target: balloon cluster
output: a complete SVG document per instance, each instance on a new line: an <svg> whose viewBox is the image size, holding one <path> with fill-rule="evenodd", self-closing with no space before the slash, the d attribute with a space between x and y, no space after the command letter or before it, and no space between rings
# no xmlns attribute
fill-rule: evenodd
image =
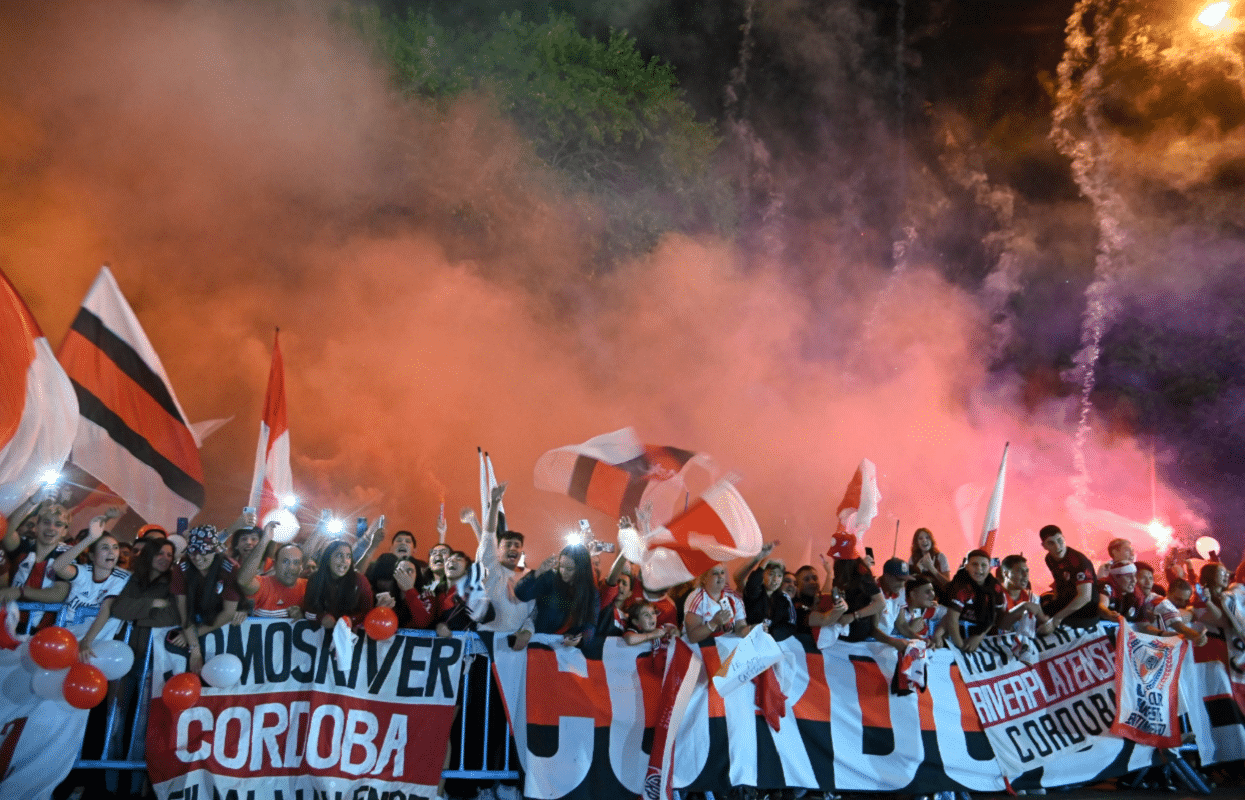
<svg viewBox="0 0 1245 800"><path fill-rule="evenodd" d="M197 704L200 698L203 682L214 688L230 688L238 684L242 676L243 664L237 656L227 653L223 653L215 656L204 663L199 675L188 672L176 674L166 682L161 696L166 706L174 712L181 712Z"/></svg>
<svg viewBox="0 0 1245 800"><path fill-rule="evenodd" d="M63 700L74 708L89 709L99 704L106 697L108 681L117 679L127 674L133 665L133 653L124 642L109 640L103 641L94 646L94 655L88 664L78 660L78 641L72 632L63 627L53 626L38 632L29 640L27 652L31 671L30 688L35 695L46 700Z"/></svg>

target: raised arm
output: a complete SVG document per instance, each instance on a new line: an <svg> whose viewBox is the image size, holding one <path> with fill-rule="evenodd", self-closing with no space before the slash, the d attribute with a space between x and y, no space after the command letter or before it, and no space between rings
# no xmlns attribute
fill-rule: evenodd
<svg viewBox="0 0 1245 800"><path fill-rule="evenodd" d="M742 595L745 585L748 576L756 566L766 559L775 546L776 542L766 542L762 546L758 554L738 569L733 575L737 589Z"/></svg>
<svg viewBox="0 0 1245 800"><path fill-rule="evenodd" d="M372 563L384 538L385 530L385 515L382 514L373 522L371 528L365 535L370 536L369 546L355 566L356 572L365 573Z"/></svg>
<svg viewBox="0 0 1245 800"><path fill-rule="evenodd" d="M58 577L65 581L72 581L77 577L78 571L75 561L78 556L92 544L100 539L104 532L104 526L109 519L115 518L115 509L110 509L107 514L95 517L89 523L87 536L57 557L52 564L52 569Z"/></svg>
<svg viewBox="0 0 1245 800"><path fill-rule="evenodd" d="M247 597L252 596L258 592L260 588L257 578L260 571L265 553L269 544L272 540L278 523L274 519L264 526L260 540L248 555L240 569L238 577L238 587Z"/></svg>
<svg viewBox="0 0 1245 800"><path fill-rule="evenodd" d="M491 490L488 513L488 517L485 523L485 528L484 533L494 538L496 537L502 499L509 482L501 482Z"/></svg>
<svg viewBox="0 0 1245 800"><path fill-rule="evenodd" d="M51 487L42 487L24 500L7 518L7 526L4 536L0 540L0 544L6 552L11 552L19 546L20 540L18 530L23 520L32 513L36 511L38 507L47 497Z"/></svg>

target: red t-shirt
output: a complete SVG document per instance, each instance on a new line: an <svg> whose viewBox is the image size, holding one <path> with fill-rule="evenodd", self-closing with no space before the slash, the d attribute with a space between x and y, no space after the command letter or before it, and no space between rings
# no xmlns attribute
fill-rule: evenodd
<svg viewBox="0 0 1245 800"><path fill-rule="evenodd" d="M261 576L256 579L259 585L259 589L252 598L254 602L254 616L287 618L290 607L303 607L307 579L299 578L294 586L287 586L272 576Z"/></svg>

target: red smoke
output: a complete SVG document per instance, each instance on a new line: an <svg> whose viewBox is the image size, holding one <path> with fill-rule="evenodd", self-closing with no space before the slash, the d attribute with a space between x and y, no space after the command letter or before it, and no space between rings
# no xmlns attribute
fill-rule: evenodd
<svg viewBox="0 0 1245 800"><path fill-rule="evenodd" d="M478 504L475 446L485 446L510 489L506 499L510 525L528 533L533 557L553 549L579 516L589 516L602 538L613 538L612 521L531 488L531 467L540 452L631 424L645 441L706 451L743 477L739 487L791 563L825 550L836 504L862 456L877 463L883 505L865 543L889 557L896 518L902 555L917 525L927 525L954 559L977 543L985 496L964 534L953 497L966 482L990 489L1005 440L1013 443L997 556L1019 550L1039 556L1036 528L1048 522L1079 529L1067 507L1075 407L1058 402L1026 407L1020 384L985 380L990 324L977 299L917 264L884 292L889 264L755 264L726 241L668 236L652 254L608 272L593 268L594 211L557 192L507 125L474 98L439 111L395 99L362 46L312 13L281 4L84 3L5 7L0 15L0 208L0 262L54 342L62 336L101 263L109 261L193 420L235 416L202 447L209 495L203 519L224 524L246 503L274 325L282 329L296 489L311 507L387 519L431 545L443 480L453 545L468 547L471 534L454 522L457 506ZM1126 437L1091 442L1090 465L1098 504L1134 521L1150 520L1149 456ZM1097 519L1087 531L1100 554L1123 523ZM1162 486L1159 506L1199 524ZM833 238L839 228L827 219L806 234ZM865 321L881 302L879 322L866 337Z"/></svg>

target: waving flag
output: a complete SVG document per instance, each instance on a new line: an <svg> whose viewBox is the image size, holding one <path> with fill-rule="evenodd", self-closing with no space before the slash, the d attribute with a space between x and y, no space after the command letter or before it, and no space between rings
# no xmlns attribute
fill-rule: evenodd
<svg viewBox="0 0 1245 800"><path fill-rule="evenodd" d="M259 437L249 505L257 510L257 518L262 521L271 512L281 507L281 498L293 494L292 475L290 464L290 447L282 354L279 349L279 329L274 336L274 346Z"/></svg>
<svg viewBox="0 0 1245 800"><path fill-rule="evenodd" d="M980 548L992 556L996 537L1000 522L1009 444L1008 442L1005 446L995 485L989 503L983 524Z"/></svg>
<svg viewBox="0 0 1245 800"><path fill-rule="evenodd" d="M628 560L640 565L645 588L656 590L694 579L716 564L737 558L754 556L761 550L762 536L758 523L742 496L729 480L722 480L707 489L687 510L666 524L648 532L638 533L635 528L622 527L619 531L621 549Z"/></svg>
<svg viewBox="0 0 1245 800"><path fill-rule="evenodd" d="M849 533L861 538L877 514L881 497L877 485L875 465L867 459L862 459L836 511L839 522L838 531Z"/></svg>
<svg viewBox="0 0 1245 800"><path fill-rule="evenodd" d="M89 291L57 355L74 386L80 412L72 459L74 463L116 492L145 520L170 526L180 517L194 518L204 502L204 481L197 441L174 394L163 365L106 265Z"/></svg>
<svg viewBox="0 0 1245 800"><path fill-rule="evenodd" d="M656 520L665 521L674 515L675 509L682 510L686 487L685 478L693 468L699 467L707 471L710 482L720 476L708 455L673 447L642 444L633 428L626 428L588 440L581 444L562 447L546 452L537 461L534 472L535 488L567 495L615 519L633 515L642 504L652 503Z"/></svg>
<svg viewBox="0 0 1245 800"><path fill-rule="evenodd" d="M4 274L0 271L0 517L7 516L33 492L42 473L50 469L59 471L69 453L77 426L78 404L73 388L25 303Z"/></svg>

